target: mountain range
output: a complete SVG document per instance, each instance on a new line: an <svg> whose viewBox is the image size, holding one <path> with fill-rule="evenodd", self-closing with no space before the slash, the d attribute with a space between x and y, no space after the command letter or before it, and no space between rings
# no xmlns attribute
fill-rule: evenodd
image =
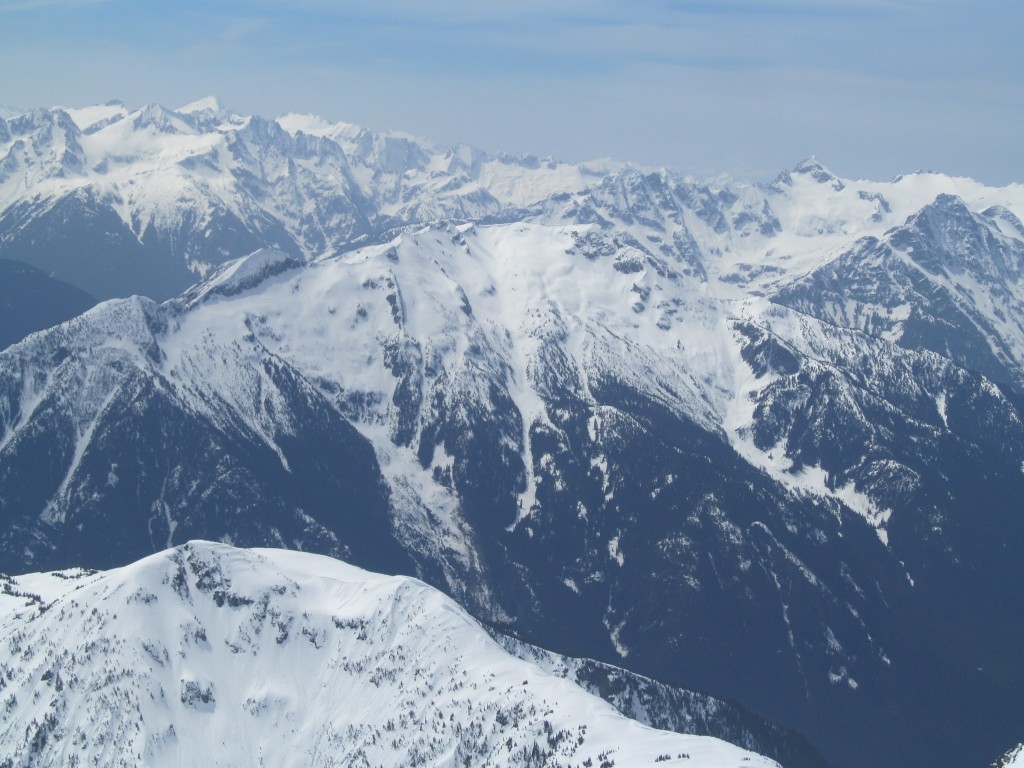
<svg viewBox="0 0 1024 768"><path fill-rule="evenodd" d="M207 99L177 110L112 104L82 109L41 109L0 122L0 258L26 263L107 302L0 351L0 569L16 573L74 567L111 568L192 539L309 550L374 570L413 575L443 590L501 634L735 701L807 736L834 766L980 765L1020 741L1024 668L1020 659L1024 473L1024 185L995 188L967 179L917 172L886 182L841 179L812 157L767 184L707 180L607 161L579 165L451 147L292 114L274 120L236 115Z"/></svg>

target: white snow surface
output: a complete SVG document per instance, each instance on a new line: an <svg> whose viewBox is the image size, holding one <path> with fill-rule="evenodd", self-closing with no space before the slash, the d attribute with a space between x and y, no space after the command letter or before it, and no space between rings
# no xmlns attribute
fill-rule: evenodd
<svg viewBox="0 0 1024 768"><path fill-rule="evenodd" d="M1024 767L1024 742L1022 744L1008 751L996 765L1000 768L1020 768Z"/></svg>
<svg viewBox="0 0 1024 768"><path fill-rule="evenodd" d="M86 131L104 122L112 122L128 115L129 111L124 105L118 102L111 102L107 104L98 105L81 108L67 108L67 112L75 123L82 131Z"/></svg>
<svg viewBox="0 0 1024 768"><path fill-rule="evenodd" d="M374 574L322 556L279 550L239 550L224 544L192 542L122 568L100 573L77 570L1 578L0 621L5 629L0 655L5 684L0 694L0 761L43 767L73 765L146 766L211 765L338 766L347 765L504 766L533 765L598 765L607 758L619 766L682 765L715 768L777 765L772 761L713 738L660 732L629 719L574 684L507 653L453 601L415 579Z"/></svg>

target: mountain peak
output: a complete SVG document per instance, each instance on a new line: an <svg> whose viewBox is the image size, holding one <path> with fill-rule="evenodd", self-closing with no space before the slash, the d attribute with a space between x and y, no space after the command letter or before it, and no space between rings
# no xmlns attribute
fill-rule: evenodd
<svg viewBox="0 0 1024 768"><path fill-rule="evenodd" d="M838 177L821 162L814 154L793 166L792 172L796 174L809 175L816 181L820 183L825 183L838 180Z"/></svg>
<svg viewBox="0 0 1024 768"><path fill-rule="evenodd" d="M894 231L890 237L891 243L911 254L912 259L933 275L968 274L972 282L988 286L1005 286L1017 283L1024 267L1024 247L1020 242L1019 220L1007 209L1005 217L998 217L998 209L990 208L980 215L974 212L962 198L953 194L943 193L908 219L905 226ZM999 314L993 314L996 320L1002 320Z"/></svg>
<svg viewBox="0 0 1024 768"><path fill-rule="evenodd" d="M191 114L206 111L218 112L222 110L219 103L215 96L208 96L192 102L173 111L182 114Z"/></svg>
<svg viewBox="0 0 1024 768"><path fill-rule="evenodd" d="M776 178L772 186L784 185L792 187L794 175L803 176L808 176L819 184L831 183L836 192L842 190L846 185L813 154L798 163L790 170L783 170Z"/></svg>
<svg viewBox="0 0 1024 768"><path fill-rule="evenodd" d="M972 222L973 215L971 210L958 195L946 193L940 193L932 201L908 218L907 225L913 225L920 229L938 232L947 230L951 227L961 227Z"/></svg>
<svg viewBox="0 0 1024 768"><path fill-rule="evenodd" d="M133 125L136 129L153 128L157 133L176 134L193 134L195 130L180 113L172 111L158 104L148 104L143 107L133 114Z"/></svg>
<svg viewBox="0 0 1024 768"><path fill-rule="evenodd" d="M278 117L276 121L286 131L293 136L299 132L312 136L328 136L336 125L318 115L310 113L303 114L291 112Z"/></svg>
<svg viewBox="0 0 1024 768"><path fill-rule="evenodd" d="M963 210L969 210L963 200L957 195L949 193L940 193L935 198L931 206L943 211L952 212L959 212Z"/></svg>

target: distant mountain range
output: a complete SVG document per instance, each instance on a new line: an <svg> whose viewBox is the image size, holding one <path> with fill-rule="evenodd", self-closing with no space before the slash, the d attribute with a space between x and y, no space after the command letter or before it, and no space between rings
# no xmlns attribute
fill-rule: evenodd
<svg viewBox="0 0 1024 768"><path fill-rule="evenodd" d="M606 162L578 165L452 148L293 114L275 120L235 115L206 100L175 111L156 106L38 110L0 122L0 257L32 265L101 299L124 296L5 349L0 361L0 570L15 572L84 566L110 568L194 538L316 551L379 571L415 575L449 593L478 618L535 644L732 700L806 735L835 767L981 765L1021 739L1022 683L1024 483L1024 185L995 188L927 172L880 183L840 179L812 157L767 185L688 179L672 172Z"/></svg>

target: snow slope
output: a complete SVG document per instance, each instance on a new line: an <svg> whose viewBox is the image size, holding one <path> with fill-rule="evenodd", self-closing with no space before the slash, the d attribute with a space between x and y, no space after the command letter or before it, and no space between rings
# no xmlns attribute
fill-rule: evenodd
<svg viewBox="0 0 1024 768"><path fill-rule="evenodd" d="M1009 750L998 759L991 764L990 768L1019 768L1019 766L1024 765L1024 743Z"/></svg>
<svg viewBox="0 0 1024 768"><path fill-rule="evenodd" d="M274 550L245 550L204 542L193 542L110 572L68 571L3 578L0 613L6 633L0 653L3 687L0 693L0 761L8 765L61 766L90 764L168 766L185 764L307 766L358 765L492 766L687 765L719 768L776 764L715 739L660 732L629 720L576 686L506 653L454 602L414 579L376 575L322 556Z"/></svg>

